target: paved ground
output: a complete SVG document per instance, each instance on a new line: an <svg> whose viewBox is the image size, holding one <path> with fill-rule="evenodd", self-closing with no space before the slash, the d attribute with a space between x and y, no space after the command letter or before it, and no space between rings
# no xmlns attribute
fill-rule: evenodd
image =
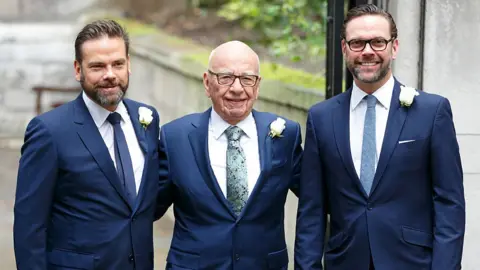
<svg viewBox="0 0 480 270"><path fill-rule="evenodd" d="M19 155L19 151L18 147L21 142L15 141L4 141L0 140L0 217L2 217L0 220L0 260L1 264L0 269L5 270L11 270L16 269L13 248L13 235L12 231L13 221L13 206ZM155 251L155 269L165 269L165 261L169 246L173 227L173 221L167 216L156 222L154 231Z"/></svg>

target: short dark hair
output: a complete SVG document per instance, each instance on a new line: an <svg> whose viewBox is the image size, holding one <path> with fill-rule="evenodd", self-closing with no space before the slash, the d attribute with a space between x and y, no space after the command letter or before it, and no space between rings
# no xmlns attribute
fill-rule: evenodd
<svg viewBox="0 0 480 270"><path fill-rule="evenodd" d="M75 42L75 60L81 63L83 59L82 50L82 45L87 41L97 39L106 36L109 38L120 38L124 39L127 56L129 52L129 46L130 42L128 34L124 28L120 24L113 20L96 20L84 26L77 36Z"/></svg>
<svg viewBox="0 0 480 270"><path fill-rule="evenodd" d="M341 39L346 39L346 28L348 23L352 20L359 17L367 15L378 15L384 17L389 22L390 26L391 38L397 38L398 32L395 22L391 14L384 10L372 4L363 4L365 5L360 5L349 10L346 15L341 32Z"/></svg>

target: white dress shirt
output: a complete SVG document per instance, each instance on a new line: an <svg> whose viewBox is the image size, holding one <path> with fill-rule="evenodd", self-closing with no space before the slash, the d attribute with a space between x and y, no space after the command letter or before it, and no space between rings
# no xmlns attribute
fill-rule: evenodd
<svg viewBox="0 0 480 270"><path fill-rule="evenodd" d="M350 103L350 121L349 125L350 129L350 142L352 158L358 177L360 177L363 135L364 123L367 106L367 102L363 98L368 94L363 91L354 83L353 85ZM386 128L394 84L394 79L392 75L389 80L381 87L372 94L377 98L377 103L375 108L376 116L376 146L377 150L376 165L378 164L378 159L380 155Z"/></svg>
<svg viewBox="0 0 480 270"><path fill-rule="evenodd" d="M227 196L226 169L226 154L228 143L227 137L224 131L231 125L224 121L212 108L209 122L208 141L208 147L210 162L214 173L220 187L225 197ZM250 196L260 174L260 164L258 140L256 125L252 114L250 113L247 118L237 124L237 126L243 130L245 134L240 137L240 144L245 154L246 160L248 184L248 191Z"/></svg>
<svg viewBox="0 0 480 270"><path fill-rule="evenodd" d="M120 125L124 133L131 159L134 173L137 195L142 178L144 166L144 155L138 142L134 128L127 110L122 100L118 105L115 111L121 115L122 120ZM83 92L82 96L85 103L107 147L111 158L116 168L114 142L114 130L112 125L106 120L111 112L94 102Z"/></svg>

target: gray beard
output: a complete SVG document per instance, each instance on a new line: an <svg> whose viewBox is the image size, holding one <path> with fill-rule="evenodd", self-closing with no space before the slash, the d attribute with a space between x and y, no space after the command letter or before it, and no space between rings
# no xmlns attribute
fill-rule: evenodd
<svg viewBox="0 0 480 270"><path fill-rule="evenodd" d="M388 67L382 67L373 77L369 78L363 78L360 73L359 68L353 68L353 76L360 81L364 83L375 83L380 81L385 78L388 73L389 69Z"/></svg>
<svg viewBox="0 0 480 270"><path fill-rule="evenodd" d="M359 67L355 68L354 66L347 63L347 67L350 71L355 79L356 79L364 83L375 83L380 81L384 79L388 73L391 67L392 62L390 59L387 64L388 65L382 66L384 65L381 66L379 71L371 78L365 78L361 76L360 69Z"/></svg>
<svg viewBox="0 0 480 270"><path fill-rule="evenodd" d="M82 73L80 80L80 83L82 88L89 98L91 99L96 103L102 106L116 106L122 101L126 91L128 88L128 84L124 87L123 88L120 84L118 87L122 90L116 93L116 98L112 100L107 97L103 95L102 95L100 90L95 88L86 90L85 82L85 78Z"/></svg>

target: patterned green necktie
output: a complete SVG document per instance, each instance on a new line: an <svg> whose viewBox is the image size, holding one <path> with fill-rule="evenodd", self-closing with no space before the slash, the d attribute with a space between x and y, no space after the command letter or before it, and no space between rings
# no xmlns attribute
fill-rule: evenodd
<svg viewBox="0 0 480 270"><path fill-rule="evenodd" d="M245 154L240 144L240 138L243 132L238 126L230 126L225 132L228 139L228 143L226 155L226 171L227 193L227 198L237 216L240 214L248 199L248 192L247 171Z"/></svg>

